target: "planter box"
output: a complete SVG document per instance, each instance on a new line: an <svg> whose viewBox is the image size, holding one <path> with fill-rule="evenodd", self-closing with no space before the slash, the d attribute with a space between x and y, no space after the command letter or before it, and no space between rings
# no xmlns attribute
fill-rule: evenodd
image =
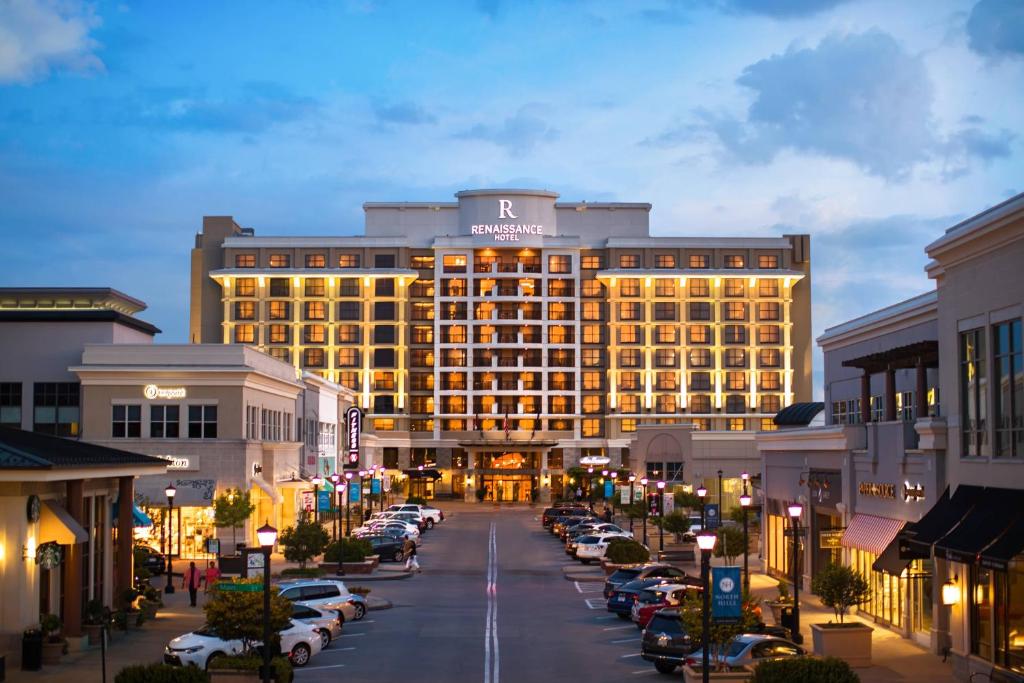
<svg viewBox="0 0 1024 683"><path fill-rule="evenodd" d="M247 683L249 682L258 683L261 679L258 671L243 671L231 669L211 669L208 671L210 683Z"/></svg>
<svg viewBox="0 0 1024 683"><path fill-rule="evenodd" d="M344 574L354 574L361 575L370 574L374 567L373 562L365 560L362 562L343 562L341 566Z"/></svg>
<svg viewBox="0 0 1024 683"><path fill-rule="evenodd" d="M63 656L63 652L65 645L63 642L55 643L45 642L44 640L42 647L42 664L59 664Z"/></svg>
<svg viewBox="0 0 1024 683"><path fill-rule="evenodd" d="M339 563L335 562L323 562L318 565L318 568L324 571L328 574L336 574L339 569Z"/></svg>
<svg viewBox="0 0 1024 683"><path fill-rule="evenodd" d="M89 647L100 647L102 634L102 629L101 625L95 624L84 624L83 630L88 639Z"/></svg>
<svg viewBox="0 0 1024 683"><path fill-rule="evenodd" d="M750 667L743 666L732 671L724 672L710 671L709 676L709 680L723 683L746 683L752 677L753 671ZM702 683L702 672L701 667L692 667L684 664L683 669L684 679L685 683Z"/></svg>
<svg viewBox="0 0 1024 683"><path fill-rule="evenodd" d="M835 657L844 660L852 667L866 667L871 666L872 653L872 628L859 623L855 624L811 624L814 655Z"/></svg>
<svg viewBox="0 0 1024 683"><path fill-rule="evenodd" d="M378 554L376 555L366 556L365 560L372 563L372 569L376 569L379 565L380 561L380 555Z"/></svg>

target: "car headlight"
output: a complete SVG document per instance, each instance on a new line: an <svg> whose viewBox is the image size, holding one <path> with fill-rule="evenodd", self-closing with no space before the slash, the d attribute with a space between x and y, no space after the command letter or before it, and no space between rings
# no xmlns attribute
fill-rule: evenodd
<svg viewBox="0 0 1024 683"><path fill-rule="evenodd" d="M189 654L194 654L203 651L204 647L202 646L194 646L196 647L191 647L184 650L184 653Z"/></svg>

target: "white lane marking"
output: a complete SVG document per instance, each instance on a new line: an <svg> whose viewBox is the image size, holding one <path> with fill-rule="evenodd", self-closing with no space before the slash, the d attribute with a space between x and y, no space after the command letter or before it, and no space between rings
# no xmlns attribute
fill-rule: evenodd
<svg viewBox="0 0 1024 683"><path fill-rule="evenodd" d="M583 591L578 581L574 581L574 585L578 593L583 593Z"/></svg>
<svg viewBox="0 0 1024 683"><path fill-rule="evenodd" d="M352 651L356 650L356 647L334 648L330 648L325 650L321 650L321 654L327 654L343 652Z"/></svg>
<svg viewBox="0 0 1024 683"><path fill-rule="evenodd" d="M363 620L348 622L347 626L352 626L366 624L370 624L375 623L375 620L367 620Z"/></svg>
<svg viewBox="0 0 1024 683"><path fill-rule="evenodd" d="M484 671L484 683L499 683L500 669L499 647L497 629L497 551L496 522L491 522L488 544L488 559L486 592L487 596L487 607L486 622L484 632L484 648L485 652Z"/></svg>
<svg viewBox="0 0 1024 683"><path fill-rule="evenodd" d="M638 657L642 656L642 654L640 653L636 653L632 654L628 654L619 656L620 659Z"/></svg>
<svg viewBox="0 0 1024 683"><path fill-rule="evenodd" d="M340 668L347 666L344 664L336 664L332 665L326 665L309 667L309 666L301 668L295 670L295 673L301 673L304 671L308 671L326 669Z"/></svg>
<svg viewBox="0 0 1024 683"><path fill-rule="evenodd" d="M605 615L607 616L601 616L593 618L596 620L607 620L614 619L618 618L614 615Z"/></svg>
<svg viewBox="0 0 1024 683"><path fill-rule="evenodd" d="M626 629L635 628L635 625L631 624L628 625L612 627L606 627L601 630L605 631L609 631L622 630Z"/></svg>
<svg viewBox="0 0 1024 683"><path fill-rule="evenodd" d="M630 672L634 675L648 675L658 673L655 669L647 669L645 670L636 671Z"/></svg>
<svg viewBox="0 0 1024 683"><path fill-rule="evenodd" d="M602 598L589 598L584 600L587 605L589 609L605 609L607 606L607 602Z"/></svg>
<svg viewBox="0 0 1024 683"><path fill-rule="evenodd" d="M619 644L633 642L641 642L640 636L635 638L623 639L610 641L614 644Z"/></svg>
<svg viewBox="0 0 1024 683"><path fill-rule="evenodd" d="M338 636L338 639L339 638L361 637L367 635L364 633L355 633L353 634L343 634Z"/></svg>

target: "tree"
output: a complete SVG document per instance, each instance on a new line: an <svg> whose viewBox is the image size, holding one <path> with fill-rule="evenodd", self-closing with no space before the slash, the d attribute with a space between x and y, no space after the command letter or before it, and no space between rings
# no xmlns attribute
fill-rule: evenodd
<svg viewBox="0 0 1024 683"><path fill-rule="evenodd" d="M703 596L701 591L687 591L680 613L683 630L689 637L693 646L699 650L705 646L709 647L709 657L713 668L724 669L724 654L730 642L738 635L755 632L760 624L757 603L748 594L744 596L739 620L734 622L717 622L712 619L709 631L709 643L703 643Z"/></svg>
<svg viewBox="0 0 1024 683"><path fill-rule="evenodd" d="M207 624L224 640L242 640L244 652L252 652L254 645L262 640L264 619L263 608L262 578L235 580L235 584L255 584L261 588L256 591L232 591L220 589L214 591L213 596L204 606ZM272 589L271 593L269 626L275 640L279 642L279 633L288 626L292 612L292 603ZM278 643L272 642L272 647Z"/></svg>
<svg viewBox="0 0 1024 683"><path fill-rule="evenodd" d="M738 556L742 555L744 551L743 546L743 534L742 529L731 525L719 527L716 533L718 539L714 548L714 557L724 557L728 564L732 564ZM749 552L749 544L746 552Z"/></svg>
<svg viewBox="0 0 1024 683"><path fill-rule="evenodd" d="M306 563L323 552L329 540L327 532L319 523L312 521L308 513L302 512L295 526L286 528L281 534L279 541L284 550L284 558L291 562L298 562L300 568L305 569Z"/></svg>
<svg viewBox="0 0 1024 683"><path fill-rule="evenodd" d="M251 501L250 492L229 488L214 500L214 522L217 527L230 527L232 531L232 543L236 546L236 530L244 525L255 509L255 505Z"/></svg>
<svg viewBox="0 0 1024 683"><path fill-rule="evenodd" d="M674 511L664 516L663 527L665 531L674 534L675 542L681 542L683 534L689 531L690 525L689 518L678 511Z"/></svg>
<svg viewBox="0 0 1024 683"><path fill-rule="evenodd" d="M841 625L850 607L862 604L870 600L871 596L870 586L861 573L845 565L830 564L821 570L813 577L811 585L811 592L819 597L824 605L833 609L836 617Z"/></svg>
<svg viewBox="0 0 1024 683"><path fill-rule="evenodd" d="M699 509L701 505L700 498L693 493L688 493L682 490L676 490L673 494L675 506L676 508Z"/></svg>

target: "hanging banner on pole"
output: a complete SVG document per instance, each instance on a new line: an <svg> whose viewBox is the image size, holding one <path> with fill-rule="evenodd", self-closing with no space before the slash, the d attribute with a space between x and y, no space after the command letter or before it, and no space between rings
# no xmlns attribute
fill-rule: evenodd
<svg viewBox="0 0 1024 683"><path fill-rule="evenodd" d="M604 484L604 498L608 499L612 498L613 494L613 484L610 480L606 480Z"/></svg>
<svg viewBox="0 0 1024 683"><path fill-rule="evenodd" d="M361 496L361 484L358 482L349 482L348 487L349 495L349 499L352 503L356 503L360 502Z"/></svg>
<svg viewBox="0 0 1024 683"><path fill-rule="evenodd" d="M675 504L675 500L674 495L671 491L666 491L664 495L663 506L665 516L666 515L671 514L674 510Z"/></svg>
<svg viewBox="0 0 1024 683"><path fill-rule="evenodd" d="M630 504L630 490L628 486L620 486L619 496L619 500L620 504L625 505Z"/></svg>
<svg viewBox="0 0 1024 683"><path fill-rule="evenodd" d="M318 501L317 508L319 512L327 512L332 510L332 504L333 491L328 491L320 490L317 494Z"/></svg>
<svg viewBox="0 0 1024 683"><path fill-rule="evenodd" d="M377 478L372 478L371 481L370 493L375 495L380 494L381 490L381 480Z"/></svg>
<svg viewBox="0 0 1024 683"><path fill-rule="evenodd" d="M711 567L712 599L712 618L718 622L724 622L739 621L741 617L742 600L741 591L741 568L737 566Z"/></svg>

